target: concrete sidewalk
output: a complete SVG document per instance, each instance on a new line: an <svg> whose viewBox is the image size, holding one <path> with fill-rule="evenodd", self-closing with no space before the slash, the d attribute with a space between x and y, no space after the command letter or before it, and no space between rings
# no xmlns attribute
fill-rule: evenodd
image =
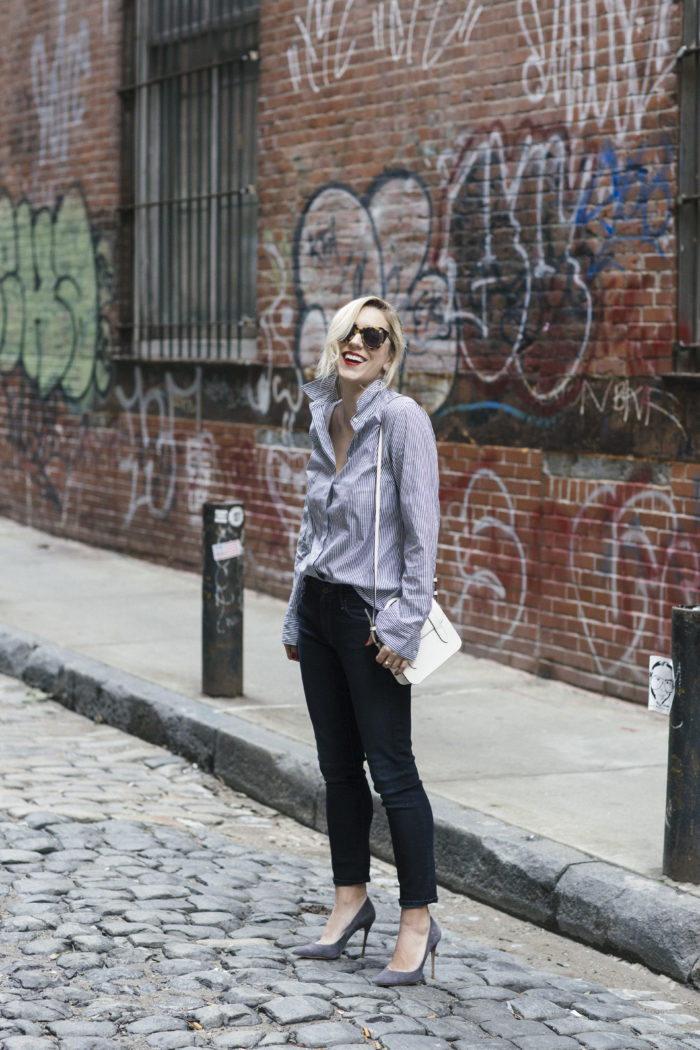
<svg viewBox="0 0 700 1050"><path fill-rule="evenodd" d="M688 982L700 969L700 887L670 885L661 875L666 784L668 718L556 682L538 679L503 665L461 654L414 693L414 742L420 770L436 811L438 870L445 885ZM201 582L198 575L167 568L51 536L0 518L0 669L52 693L68 706L178 751L221 776L228 783L312 826L323 828L323 800L297 666L287 661L279 638L285 603L246 591L245 606L244 697L232 701L212 700L201 695ZM390 856L386 827L380 814L373 847L380 856Z"/></svg>

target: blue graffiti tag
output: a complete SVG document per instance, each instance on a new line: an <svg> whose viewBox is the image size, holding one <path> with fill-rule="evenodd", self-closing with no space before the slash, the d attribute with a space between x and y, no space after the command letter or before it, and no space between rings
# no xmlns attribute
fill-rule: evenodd
<svg viewBox="0 0 700 1050"><path fill-rule="evenodd" d="M624 268L614 257L617 247L622 241L637 241L651 245L660 256L664 254L661 240L672 220L672 203L669 171L672 160L671 146L667 143L662 148L663 158L659 167L652 168L643 161L645 147L640 147L633 156L619 159L613 145L608 142L598 156L589 184L584 192L575 217L576 224L583 227L603 242L590 265L587 276L591 278L607 267Z"/></svg>

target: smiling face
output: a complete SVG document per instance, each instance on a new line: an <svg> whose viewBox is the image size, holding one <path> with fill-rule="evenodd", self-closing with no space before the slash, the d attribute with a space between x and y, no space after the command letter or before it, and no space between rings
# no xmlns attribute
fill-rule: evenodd
<svg viewBox="0 0 700 1050"><path fill-rule="evenodd" d="M364 327L380 328L388 332L388 325L382 311L372 306L365 306L358 315L355 324L357 329L350 340L339 344L340 352L336 366L339 379L344 383L358 384L362 389L369 387L375 380L383 376L389 367L393 354L393 348L389 338L386 338L378 350L371 350L366 347L358 330Z"/></svg>

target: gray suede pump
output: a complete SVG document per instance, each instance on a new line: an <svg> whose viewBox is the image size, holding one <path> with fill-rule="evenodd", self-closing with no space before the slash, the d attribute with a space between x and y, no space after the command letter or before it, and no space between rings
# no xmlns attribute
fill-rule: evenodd
<svg viewBox="0 0 700 1050"><path fill-rule="evenodd" d="M359 910L353 919L336 942L326 944L317 942L307 944L292 949L293 953L303 958L329 960L333 960L339 958L351 936L360 929L364 929L364 937L361 956L364 957L367 936L376 917L376 913L371 900L367 897Z"/></svg>
<svg viewBox="0 0 700 1050"><path fill-rule="evenodd" d="M402 971L392 970L387 967L373 979L374 983L381 986L387 986L406 985L418 983L423 975L423 971L428 954L431 954L431 977L435 977L435 949L442 936L441 931L437 923L431 917L425 954L419 967L412 971Z"/></svg>

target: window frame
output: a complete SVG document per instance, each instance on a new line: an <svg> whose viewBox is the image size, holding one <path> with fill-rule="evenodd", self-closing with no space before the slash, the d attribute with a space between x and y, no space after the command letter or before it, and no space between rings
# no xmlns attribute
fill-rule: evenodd
<svg viewBox="0 0 700 1050"><path fill-rule="evenodd" d="M125 15L125 78L131 81L122 91L125 107L124 136L127 156L123 163L125 239L130 262L123 277L129 316L122 316L121 355L143 360L194 361L248 361L256 357L257 195L257 102L259 51L259 0L131 0Z"/></svg>

